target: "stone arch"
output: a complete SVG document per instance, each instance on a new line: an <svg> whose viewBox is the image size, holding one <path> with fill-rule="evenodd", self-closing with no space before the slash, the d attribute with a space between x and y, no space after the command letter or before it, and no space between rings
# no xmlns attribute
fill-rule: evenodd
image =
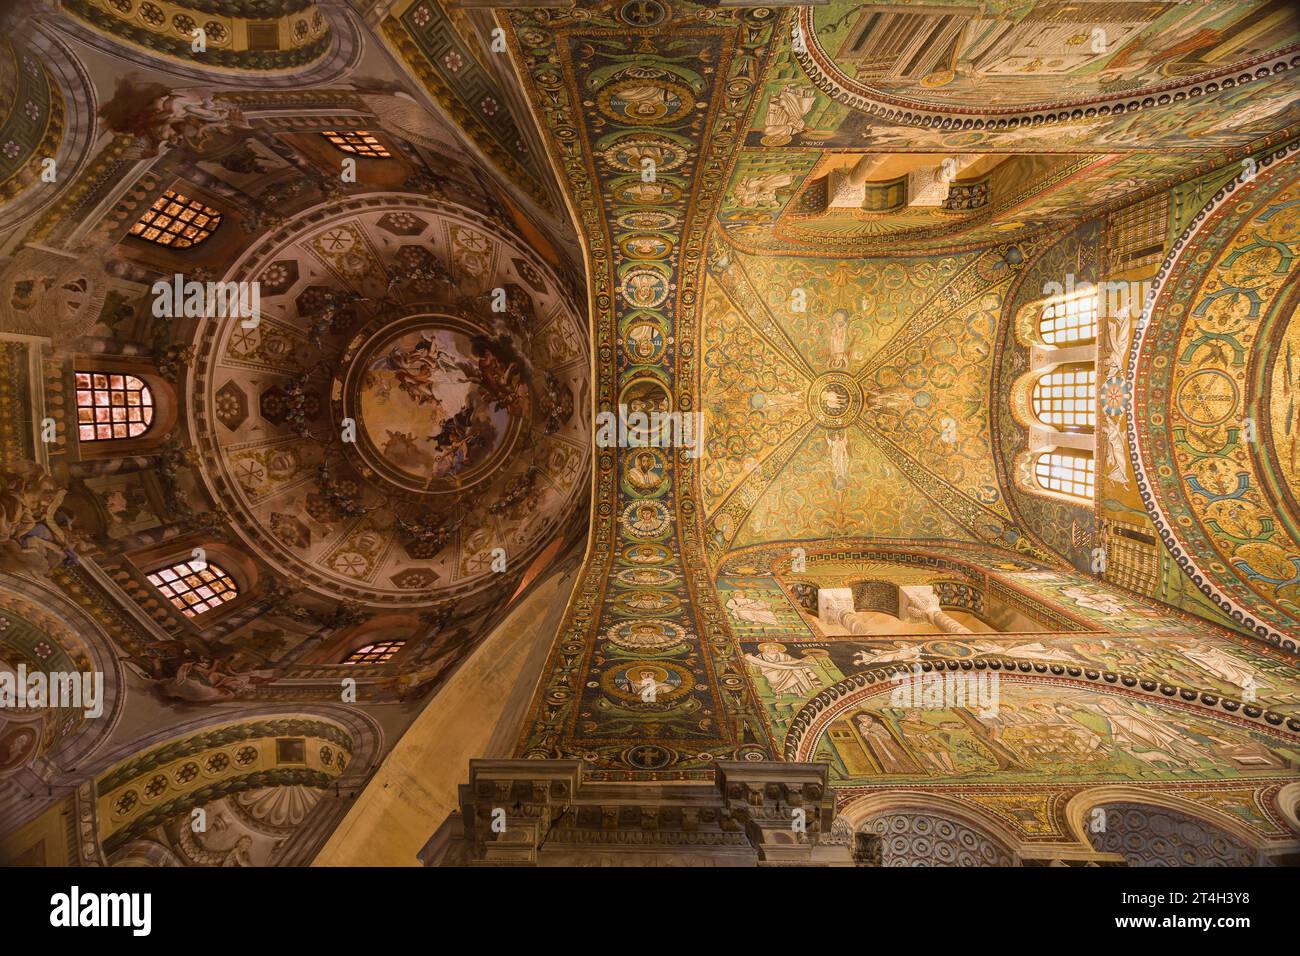
<svg viewBox="0 0 1300 956"><path fill-rule="evenodd" d="M851 826L855 834L879 837L880 866L1011 866L1016 864L1021 841L1009 832L1004 821L984 811L946 796L921 791L891 790L851 798L839 807L837 815Z"/></svg>
<svg viewBox="0 0 1300 956"><path fill-rule="evenodd" d="M191 81L219 82L223 86L262 88L292 88L326 84L350 72L359 63L364 49L357 19L346 4L322 3L319 8L274 18L275 48L249 39L249 29L264 28L268 21L242 17L204 15L203 4L178 3L178 14L206 27L209 50L204 54L193 53L190 34L182 34L174 23L152 23L136 16L134 10L124 14L112 8L104 9L83 0L65 0L59 5L68 9L62 16L46 15L53 28L116 59L147 62L152 69ZM307 35L299 37L297 21L306 13Z"/></svg>
<svg viewBox="0 0 1300 956"><path fill-rule="evenodd" d="M17 57L31 57L42 69L26 74L32 79L43 82L50 95L50 115L44 140L18 156L23 166L10 177L0 177L0 230L7 230L40 214L65 187L74 182L87 159L94 141L97 98L95 87L85 67L57 33L38 20L35 24L15 10L0 28L10 35ZM48 157L54 160L55 180L46 181L42 164Z"/></svg>
<svg viewBox="0 0 1300 956"><path fill-rule="evenodd" d="M218 726L289 716L315 717L336 722L352 736L354 741L353 760L338 782L343 786L354 785L366 777L384 748L385 734L378 722L362 709L345 705L328 703L307 705L289 703L280 705L252 707L209 713L130 740L118 742L97 756L96 762L86 769L97 777L136 754L141 754L174 740L190 736Z"/></svg>
<svg viewBox="0 0 1300 956"><path fill-rule="evenodd" d="M174 860L186 865L238 865L248 861L247 846L208 846L188 823L200 809L209 817L219 813L242 825L274 836L278 846L265 848L256 862L291 865L309 862L373 770L384 747L384 733L376 721L358 708L330 704L307 707L291 705L212 714L121 745L103 755L91 780L81 786L77 794L78 820L88 815L95 846L87 862L162 865Z"/></svg>
<svg viewBox="0 0 1300 956"><path fill-rule="evenodd" d="M1274 797L1276 807L1287 823L1296 833L1300 835L1300 780L1283 786Z"/></svg>
<svg viewBox="0 0 1300 956"><path fill-rule="evenodd" d="M1217 810L1175 794L1126 785L1105 785L1091 788L1075 795L1066 805L1064 815L1068 829L1080 842L1091 845L1100 852L1123 853L1130 866L1171 865L1152 861L1181 855L1184 865L1210 866L1219 865L1256 865L1263 861L1260 855L1268 842L1239 820ZM1143 832L1151 835L1150 856L1144 861L1139 849L1125 847L1122 829L1115 826L1116 810L1125 815L1143 808L1176 823L1181 817L1205 831L1198 837L1189 835L1168 839L1161 837L1148 819L1142 825ZM1098 831L1095 811L1105 810L1105 829ZM1217 834L1221 845L1212 845ZM1163 840L1165 849L1155 845ZM1236 855L1225 859L1227 852Z"/></svg>
<svg viewBox="0 0 1300 956"><path fill-rule="evenodd" d="M62 732L46 749L40 749L0 778L0 831L11 830L36 815L83 777L86 763L98 760L119 722L125 700L124 672L115 648L97 622L44 580L0 572L0 619L6 608L13 608L40 628L44 638L57 643L78 670L85 667L102 676L102 697L99 716L81 720Z"/></svg>

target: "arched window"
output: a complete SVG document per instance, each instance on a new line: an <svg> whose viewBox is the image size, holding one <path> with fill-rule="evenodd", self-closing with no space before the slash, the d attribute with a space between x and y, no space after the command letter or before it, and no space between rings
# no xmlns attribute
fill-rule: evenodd
<svg viewBox="0 0 1300 956"><path fill-rule="evenodd" d="M364 130L348 130L346 131L323 131L322 135L341 151L364 157L375 158L390 158L391 154L385 146L371 132Z"/></svg>
<svg viewBox="0 0 1300 956"><path fill-rule="evenodd" d="M79 372L75 373L75 382L79 440L85 442L133 438L144 434L153 422L154 412L154 399L149 387L137 376L102 372Z"/></svg>
<svg viewBox="0 0 1300 956"><path fill-rule="evenodd" d="M365 645L353 651L343 663L347 664L381 664L391 660L404 645L406 641L400 640L382 641Z"/></svg>
<svg viewBox="0 0 1300 956"><path fill-rule="evenodd" d="M1059 366L1039 376L1034 384L1031 396L1031 409L1040 422L1048 427L1064 430L1091 430L1095 427L1096 413L1096 367L1090 363L1072 363Z"/></svg>
<svg viewBox="0 0 1300 956"><path fill-rule="evenodd" d="M1039 316L1038 325L1039 336L1044 344L1057 347L1074 345L1095 341L1098 333L1098 298L1096 290L1090 289L1049 300L1042 306Z"/></svg>
<svg viewBox="0 0 1300 956"><path fill-rule="evenodd" d="M211 236L222 222L222 212L168 188L131 228L130 235L160 245L175 248L189 248L198 245Z"/></svg>
<svg viewBox="0 0 1300 956"><path fill-rule="evenodd" d="M1094 493L1095 473L1095 459L1091 451L1062 448L1056 448L1037 455L1034 461L1034 477L1041 488L1083 501L1091 501Z"/></svg>
<svg viewBox="0 0 1300 956"><path fill-rule="evenodd" d="M238 587L233 577L220 566L210 561L191 560L164 567L147 576L150 582L187 617L194 617L235 599L238 594Z"/></svg>

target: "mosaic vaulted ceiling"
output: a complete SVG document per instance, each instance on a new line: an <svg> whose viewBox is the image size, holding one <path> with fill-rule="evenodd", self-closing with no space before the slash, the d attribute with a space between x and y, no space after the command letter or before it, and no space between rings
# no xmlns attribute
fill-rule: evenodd
<svg viewBox="0 0 1300 956"><path fill-rule="evenodd" d="M926 111L964 114L987 119L1029 113L1059 113L1063 100L1072 109L1097 109L1128 100L1181 93L1190 98L1202 94L1206 85L1263 63L1270 67L1291 52L1300 36L1286 5L1275 0L1249 0L1243 3L1213 2L1191 6L1171 2L1021 3L963 1L939 9L923 4L892 6L834 2L800 12L807 60L820 83L841 82L867 99L872 113L891 107L904 112L904 119L919 123Z"/></svg>
<svg viewBox="0 0 1300 956"><path fill-rule="evenodd" d="M700 458L657 451L601 452L597 541L608 540L607 559L592 561L520 751L529 756L577 756L624 771L707 768L711 755L744 758L779 752L778 740L750 723L743 662L724 635L741 624L731 603L721 616L708 590L691 586L690 568L764 542L800 543L863 537L880 542L983 545L1027 558L1026 573L1061 566L1061 553L1012 502L1011 457L998 419L1006 385L998 370L1014 299L1032 265L1063 240L1048 218L1006 219L967 251L960 214L940 241L923 219L864 214L875 242L783 234L772 226L812 163L793 175L787 156L796 135L825 152L827 138L809 134L818 94L785 90L794 13L650 5L571 14L542 11L512 17L535 109L545 119L555 156L568 174L579 219L600 223L587 231L598 344L615 350L616 362L598 366L598 409L648 388L705 418L705 452ZM1183 178L1230 155L1202 147L1181 156L1162 132L1169 114L1142 114L1140 103L1124 121L1134 133L1127 141ZM1110 195L1139 198L1148 177L1106 176L1107 188L1088 187L1060 203L1062 221L1096 214ZM874 119L858 156L829 170L910 172L894 159L868 154L890 149L890 123ZM909 142L930 151L1036 139L994 129L972 135L923 131ZM630 699L629 661L652 652L655 679L671 690L651 708ZM1025 169L977 160L966 167L1023 184ZM1215 146L1258 139L1217 112L1206 121L1234 129ZM871 201L872 180L844 177L860 206ZM749 612L780 629L782 600ZM1278 87L1278 109L1293 109L1287 87ZM656 587L639 595L623 589L643 581ZM776 211L738 217L738 207ZM649 46L650 31L674 39ZM574 688L573 672L586 674L585 688ZM635 176L649 162L653 177Z"/></svg>
<svg viewBox="0 0 1300 956"><path fill-rule="evenodd" d="M702 481L712 551L775 540L815 539L852 535L883 538L981 541L1034 550L1016 534L1000 489L989 414L993 399L991 366L1004 296L1016 273L1006 260L1012 249L1022 255L1033 246L1002 247L985 253L910 260L761 259L730 250L718 236L704 295L706 349L703 356L702 394L709 445Z"/></svg>
<svg viewBox="0 0 1300 956"><path fill-rule="evenodd" d="M1241 147L1298 119L1285 70L1293 64L1300 28L1286 3L984 3L891 5L838 2L803 9L776 49L719 217L735 241L749 251L799 250L821 254L867 255L993 244L1010 232L1073 220L1129 201L1245 154ZM940 202L919 190L946 161L954 165L953 187Z"/></svg>
<svg viewBox="0 0 1300 956"><path fill-rule="evenodd" d="M0 49L0 70L18 89L0 110L0 324L0 439L5 450L0 661L75 663L112 671L110 710L143 701L121 730L52 720L0 722L0 820L24 829L2 849L36 859L66 810L87 837L66 853L81 862L201 865L306 862L348 809L328 791L360 786L438 705L440 693L541 579L582 563L509 704L518 728L498 728L502 700L476 700L472 718L541 779L576 760L582 779L609 786L670 780L687 787L740 765L820 767L850 828L899 863L923 857L916 820L940 834L938 857L985 863L1033 858L1184 860L1198 848L1149 840L1151 828L1179 825L1223 858L1256 863L1293 851L1300 744L1292 374L1300 20L1285 2L832 2L800 8L642 0L499 9L426 1L231 5L78 1L44 13ZM1050 351L1035 324L1052 287L1111 279L1134 289L1129 308L1101 316L1096 333ZM97 375L147 382L153 423L115 447L83 432L77 406ZM154 282L174 277L259 284L260 321L154 312ZM1028 411L1030 379L1061 364L1090 366L1097 380L1086 427L1049 430ZM1002 680L1000 711L899 699L905 679L924 670ZM211 613L171 601L159 574L200 550L239 590ZM632 409L691 417L699 443L608 441L597 417ZM153 241L141 220L181 193L220 218L190 247ZM1046 448L1085 451L1096 471L1084 494L1042 494L1032 468ZM63 786L62 804L20 806L9 780ZM224 821L219 833L196 839L177 820L197 807ZM1079 822L1096 807L1114 807L1117 832L1092 838ZM213 57L184 43L190 27L206 30ZM465 840L486 814L466 805ZM39 176L50 155L68 178Z"/></svg>
<svg viewBox="0 0 1300 956"><path fill-rule="evenodd" d="M1296 639L1298 542L1293 495L1297 468L1294 319L1298 277L1291 245L1298 225L1290 210L1300 202L1292 149L1264 174L1239 188L1223 189L1199 215L1157 278L1166 294L1144 320L1130 362L1137 406L1149 410L1149 417L1129 419L1129 441L1136 453L1137 484L1153 496L1156 526L1202 590L1237 621L1273 642ZM1161 353L1179 355L1176 364L1161 359Z"/></svg>

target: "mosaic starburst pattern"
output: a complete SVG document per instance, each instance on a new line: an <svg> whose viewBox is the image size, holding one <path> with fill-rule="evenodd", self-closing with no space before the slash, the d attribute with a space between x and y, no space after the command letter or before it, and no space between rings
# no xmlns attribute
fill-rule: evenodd
<svg viewBox="0 0 1300 956"><path fill-rule="evenodd" d="M702 392L709 421L709 462L702 475L709 516L710 550L785 539L812 539L858 533L882 538L996 541L1009 516L994 463L988 416L993 342L1014 269L996 267L998 258L967 255L912 261L788 258L772 261L734 251L717 235L706 290Z"/></svg>

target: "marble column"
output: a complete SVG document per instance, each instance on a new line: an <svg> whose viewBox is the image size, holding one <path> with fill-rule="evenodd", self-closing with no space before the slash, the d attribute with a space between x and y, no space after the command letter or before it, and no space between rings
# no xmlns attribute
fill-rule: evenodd
<svg viewBox="0 0 1300 956"><path fill-rule="evenodd" d="M941 608L938 596L931 585L917 585L913 586L900 586L899 593L900 617L905 620L926 621L946 633L959 634L972 633L970 629L950 616Z"/></svg>

